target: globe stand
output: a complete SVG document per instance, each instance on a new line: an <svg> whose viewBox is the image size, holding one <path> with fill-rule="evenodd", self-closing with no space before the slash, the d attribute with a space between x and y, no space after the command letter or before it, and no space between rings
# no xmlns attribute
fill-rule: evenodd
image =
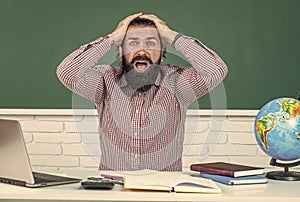
<svg viewBox="0 0 300 202"><path fill-rule="evenodd" d="M272 171L267 173L266 176L267 178L271 179L289 181L299 181L300 179L300 172L290 171L289 170L290 167L292 167L300 165L300 160L297 162L284 164L282 163L278 163L276 162L277 160L273 158L272 158L269 164L273 166L284 167L284 171Z"/></svg>

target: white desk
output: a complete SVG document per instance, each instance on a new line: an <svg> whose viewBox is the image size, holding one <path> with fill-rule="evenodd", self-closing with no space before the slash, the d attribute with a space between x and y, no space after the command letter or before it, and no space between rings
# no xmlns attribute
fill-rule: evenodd
<svg viewBox="0 0 300 202"><path fill-rule="evenodd" d="M97 190L85 190L81 188L80 183L41 188L27 188L0 183L0 201L22 201L24 202L33 200L38 201L207 201L240 201L245 202L249 201L253 202L266 201L275 202L280 201L299 201L300 197L300 193L299 189L300 185L300 181L296 182L290 182L270 180L268 184L260 185L227 186L218 183L222 190L223 194L201 194L179 193L137 191L124 191L121 185L116 185L113 190L109 191ZM88 176L94 176L98 174L97 172L89 172L81 171L83 172L75 171L72 176L82 177L84 179Z"/></svg>

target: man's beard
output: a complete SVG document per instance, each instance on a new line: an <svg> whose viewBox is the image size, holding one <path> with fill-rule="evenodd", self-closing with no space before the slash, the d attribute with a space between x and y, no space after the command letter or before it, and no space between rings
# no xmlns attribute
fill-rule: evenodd
<svg viewBox="0 0 300 202"><path fill-rule="evenodd" d="M151 88L155 83L156 79L157 79L160 68L160 63L161 59L160 57L158 61L154 62L148 57L146 56L137 56L133 58L130 62L126 61L124 56L122 56L122 63L123 73L125 76L126 82L136 91L140 91L144 92ZM133 66L136 60L141 60L148 61L150 65L147 70L144 73L140 73L135 70Z"/></svg>

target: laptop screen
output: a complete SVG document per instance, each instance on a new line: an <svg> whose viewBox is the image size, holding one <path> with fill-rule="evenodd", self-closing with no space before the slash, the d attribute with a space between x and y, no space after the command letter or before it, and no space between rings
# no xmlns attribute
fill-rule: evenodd
<svg viewBox="0 0 300 202"><path fill-rule="evenodd" d="M17 120L8 120L0 119L0 160L1 164L0 169L0 177L8 179L11 179L15 180L22 181L33 184L34 182L31 167L24 140L20 124Z"/></svg>

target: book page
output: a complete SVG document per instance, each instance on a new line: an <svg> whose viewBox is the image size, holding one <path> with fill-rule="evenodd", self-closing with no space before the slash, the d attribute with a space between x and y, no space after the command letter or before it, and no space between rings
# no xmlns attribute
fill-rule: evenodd
<svg viewBox="0 0 300 202"><path fill-rule="evenodd" d="M145 170L144 171L140 171L126 172L127 173L123 176L124 178L124 188L131 189L148 189L152 188L159 189L172 190L172 188L175 182L174 179L169 176L168 172L161 172Z"/></svg>
<svg viewBox="0 0 300 202"><path fill-rule="evenodd" d="M211 180L198 177L193 177L189 175L176 172L162 172L145 170L141 171L127 172L124 176L124 189L138 189L161 190L170 191L172 190L184 192L222 192L216 184L216 183Z"/></svg>

